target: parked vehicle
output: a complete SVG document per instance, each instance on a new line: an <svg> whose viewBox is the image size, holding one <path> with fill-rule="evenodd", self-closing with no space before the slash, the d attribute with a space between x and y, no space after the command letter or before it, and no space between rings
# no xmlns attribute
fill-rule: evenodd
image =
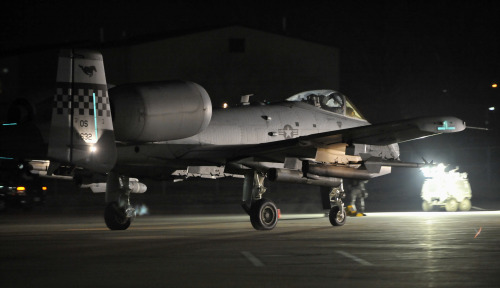
<svg viewBox="0 0 500 288"><path fill-rule="evenodd" d="M423 170L424 175L426 178L423 184L421 192L421 197L423 201L422 205L423 211L431 211L436 208L440 208L444 207L447 212L454 212L458 210L463 211L468 211L472 208L471 200L472 196L470 184L467 177L467 173L462 173L458 172L458 167L450 171L446 171L446 166L442 164L438 164L437 166Z"/></svg>
<svg viewBox="0 0 500 288"><path fill-rule="evenodd" d="M25 210L30 210L35 206L44 204L47 190L47 187L37 183L26 183L26 185L0 185L0 212L8 208L21 208Z"/></svg>

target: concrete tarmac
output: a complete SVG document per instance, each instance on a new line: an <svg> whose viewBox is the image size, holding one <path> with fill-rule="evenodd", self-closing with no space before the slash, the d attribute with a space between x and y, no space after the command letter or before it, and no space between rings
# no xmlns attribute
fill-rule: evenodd
<svg viewBox="0 0 500 288"><path fill-rule="evenodd" d="M327 219L321 215L284 215L273 231L254 231L245 215L189 216L161 215L138 217L127 231L108 231L100 216L71 216L67 214L39 215L1 215L0 220L0 278L2 288L17 287L265 287L473 287L500 287L500 211L472 211L452 213L441 212L385 213L368 213L366 217L349 217L344 227L332 227Z"/></svg>

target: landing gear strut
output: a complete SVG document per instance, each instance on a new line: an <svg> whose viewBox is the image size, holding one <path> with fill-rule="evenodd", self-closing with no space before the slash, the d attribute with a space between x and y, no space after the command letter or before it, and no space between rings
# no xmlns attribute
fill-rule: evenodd
<svg viewBox="0 0 500 288"><path fill-rule="evenodd" d="M274 202L266 198L262 198L262 194L266 193L266 188L264 185L265 176L256 171L254 173L245 175L243 194L242 205L243 209L249 214L252 226L257 230L272 230L276 225L278 221L278 210Z"/></svg>
<svg viewBox="0 0 500 288"><path fill-rule="evenodd" d="M130 225L132 220L135 216L135 210L130 203L130 194L131 190L129 184L129 178L125 176L121 176L113 172L109 172L106 188L106 202L107 204L105 209L104 218L106 225L110 230L126 230Z"/></svg>

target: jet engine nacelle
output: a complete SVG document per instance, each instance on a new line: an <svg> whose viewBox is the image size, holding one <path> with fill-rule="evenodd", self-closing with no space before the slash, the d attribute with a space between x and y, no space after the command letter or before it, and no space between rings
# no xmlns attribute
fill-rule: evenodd
<svg viewBox="0 0 500 288"><path fill-rule="evenodd" d="M205 89L196 83L184 81L169 81L161 82L129 84L115 87L109 90L114 128L116 140L130 142L148 142L175 140L193 136L203 131L209 124L212 114L212 106L210 98Z"/></svg>

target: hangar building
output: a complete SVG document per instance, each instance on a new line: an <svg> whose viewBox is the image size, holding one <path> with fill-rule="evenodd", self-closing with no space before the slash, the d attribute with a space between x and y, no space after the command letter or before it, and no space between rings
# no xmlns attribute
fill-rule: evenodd
<svg viewBox="0 0 500 288"><path fill-rule="evenodd" d="M111 48L103 50L108 81L115 84L130 82L157 81L171 79L180 79L193 81L205 87L215 105L221 101L238 102L241 95L254 94L255 100L281 100L296 93L306 90L321 89L339 89L339 54L338 49L276 34L268 33L239 26L231 26L224 28L190 34L144 43Z"/></svg>
<svg viewBox="0 0 500 288"><path fill-rule="evenodd" d="M305 90L322 89L339 89L339 49L283 35L256 30L240 26L230 26L221 28L178 35L167 35L148 41L131 39L112 42L105 42L98 45L80 44L76 46L100 50L103 54L108 83L115 85L132 82L156 81L178 79L193 81L204 87L210 96L215 107L225 102L237 103L242 95L254 94L253 101L278 101ZM25 95L29 98L40 98L40 90L51 94L55 79L58 48L34 51L0 59L0 67L8 72L0 77L2 89L0 104L4 105L19 95Z"/></svg>

